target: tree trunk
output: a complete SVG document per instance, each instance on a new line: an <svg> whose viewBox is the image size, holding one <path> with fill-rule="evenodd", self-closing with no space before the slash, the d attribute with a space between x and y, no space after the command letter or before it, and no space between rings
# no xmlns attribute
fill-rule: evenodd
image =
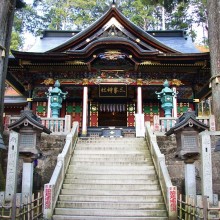
<svg viewBox="0 0 220 220"><path fill-rule="evenodd" d="M13 23L16 0L1 0L0 5L0 106L1 104L0 111L0 129L1 135L3 132L3 120L4 102L5 82L7 72L8 58L9 50L11 35L12 27ZM2 162L0 157L0 191L4 189L4 186L5 182L2 170ZM3 55L5 52L5 56ZM3 53L1 52L4 51Z"/></svg>
<svg viewBox="0 0 220 220"><path fill-rule="evenodd" d="M0 43L1 47L5 48L5 57L0 56L0 102L1 106L0 111L0 130L1 134L3 130L3 121L4 101L5 81L7 72L8 58L9 50L11 35L12 28L14 15L15 6L16 0L1 0L0 9Z"/></svg>
<svg viewBox="0 0 220 220"><path fill-rule="evenodd" d="M209 42L210 51L211 63L211 72L212 78L211 76L212 90L212 94L213 104L212 108L215 115L216 121L216 126L217 130L220 130L220 12L220 1L218 0L208 0L207 4L208 12L208 22Z"/></svg>

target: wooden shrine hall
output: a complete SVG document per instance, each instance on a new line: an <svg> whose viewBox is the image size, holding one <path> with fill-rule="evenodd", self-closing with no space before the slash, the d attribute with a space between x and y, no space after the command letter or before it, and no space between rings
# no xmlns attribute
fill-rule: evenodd
<svg viewBox="0 0 220 220"><path fill-rule="evenodd" d="M98 20L83 31L44 31L42 36L29 51L12 51L13 55L9 60L7 80L14 88L30 101L29 105L35 113L41 117L48 117L48 100L46 94L49 88L53 86L56 80L60 82L62 91L68 92L67 98L63 101L60 117L70 114L72 121L79 121L83 133L87 133L87 127L115 126L120 127L135 127L135 113L144 114L144 120L153 123L154 115L164 116L160 101L155 93L162 90L164 81L168 80L171 88L177 92L175 108L176 112L173 116L179 115L186 111L189 107L197 111L194 99L204 99L210 96L209 82L210 76L210 61L209 53L202 53L198 51L184 30L145 31L132 23L117 9L116 5L112 4L108 11Z"/></svg>

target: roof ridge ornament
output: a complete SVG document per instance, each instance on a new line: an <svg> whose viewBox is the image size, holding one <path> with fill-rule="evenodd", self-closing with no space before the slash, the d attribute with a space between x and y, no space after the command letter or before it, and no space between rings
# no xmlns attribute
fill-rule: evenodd
<svg viewBox="0 0 220 220"><path fill-rule="evenodd" d="M115 0L112 1L112 6L113 8L117 6L116 2L115 1Z"/></svg>

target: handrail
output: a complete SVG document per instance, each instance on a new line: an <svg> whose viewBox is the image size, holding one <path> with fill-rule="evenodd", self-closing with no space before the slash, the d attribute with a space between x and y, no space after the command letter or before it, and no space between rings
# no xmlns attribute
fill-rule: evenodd
<svg viewBox="0 0 220 220"><path fill-rule="evenodd" d="M164 154L161 154L159 147L157 143L156 137L153 133L150 126L150 122L146 122L145 127L146 125L146 140L150 149L151 154L156 171L159 178L159 181L161 186L162 192L168 212L169 220L176 220L177 218L177 187L172 185L172 183L166 166Z"/></svg>
<svg viewBox="0 0 220 220"><path fill-rule="evenodd" d="M67 135L66 140L66 142L62 151L58 156L57 159L57 163L49 183L44 185L44 219L51 219L53 214L53 211L55 207L60 191L65 175L66 172L77 141L78 135L78 129L79 125L78 122L74 122L73 125L71 132Z"/></svg>

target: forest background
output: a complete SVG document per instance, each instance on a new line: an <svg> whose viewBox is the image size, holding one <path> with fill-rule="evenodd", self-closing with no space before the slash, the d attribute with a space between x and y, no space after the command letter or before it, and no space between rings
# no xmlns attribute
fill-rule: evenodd
<svg viewBox="0 0 220 220"><path fill-rule="evenodd" d="M89 26L93 22L102 16L106 12L113 1L111 0L31 0L21 0L25 3L23 7L16 9L14 23L12 32L11 49L18 50L27 50L34 42L34 37L41 35L43 30L82 30ZM116 0L114 1L121 12L129 19L138 26L145 30L171 30L182 29L187 30L188 34L197 45L202 45L208 48L208 41L207 32L208 28L207 7L207 0Z"/></svg>

